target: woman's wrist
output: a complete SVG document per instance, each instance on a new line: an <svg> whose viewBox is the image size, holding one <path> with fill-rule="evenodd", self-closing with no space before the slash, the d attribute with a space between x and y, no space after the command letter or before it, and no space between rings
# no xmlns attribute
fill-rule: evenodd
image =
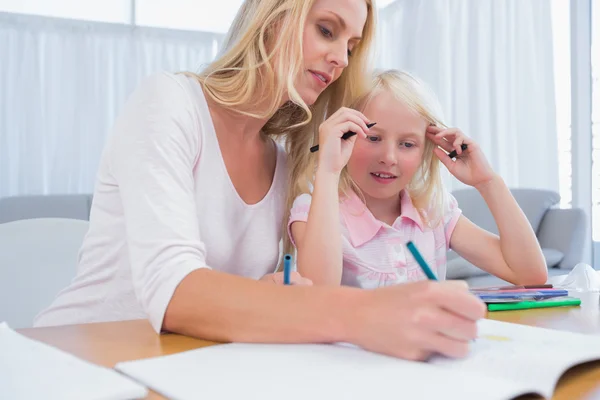
<svg viewBox="0 0 600 400"><path fill-rule="evenodd" d="M359 289L341 286L339 287L331 288L331 294L332 300L328 302L326 323L327 329L325 335L329 338L328 342L341 342L356 343L357 339L356 337L360 323L360 318L356 313L361 309L361 305L364 304L365 291Z"/></svg>

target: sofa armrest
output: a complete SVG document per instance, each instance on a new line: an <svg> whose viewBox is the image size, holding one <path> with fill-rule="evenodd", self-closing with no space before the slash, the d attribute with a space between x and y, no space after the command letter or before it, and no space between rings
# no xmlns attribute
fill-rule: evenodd
<svg viewBox="0 0 600 400"><path fill-rule="evenodd" d="M558 250L564 254L562 261L558 264L558 268L571 269L582 260L585 245L585 241L588 236L588 221L585 213L581 208L561 209L549 209L545 214L541 222L537 235L541 247Z"/></svg>

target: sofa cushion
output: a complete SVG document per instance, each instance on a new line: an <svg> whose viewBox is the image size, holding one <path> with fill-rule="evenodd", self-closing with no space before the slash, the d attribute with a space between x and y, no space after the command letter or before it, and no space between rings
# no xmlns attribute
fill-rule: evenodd
<svg viewBox="0 0 600 400"><path fill-rule="evenodd" d="M559 202L560 198L559 194L553 191L538 189L530 189L514 188L511 192L524 213L535 232L537 233L542 219L547 210ZM493 233L498 234L498 230L495 222L485 202L477 190L472 188L465 188L456 190L452 192L458 203L463 213L467 218L480 227Z"/></svg>
<svg viewBox="0 0 600 400"><path fill-rule="evenodd" d="M476 276L465 279L465 280L470 288L479 288L484 287L506 285L512 284L492 275L487 274L482 276ZM565 275L566 271L555 268L551 268L553 269L548 270L548 281L552 281L552 277L556 276Z"/></svg>
<svg viewBox="0 0 600 400"><path fill-rule="evenodd" d="M564 256L564 254L560 251L554 249L546 248L542 248L542 252L546 262L546 264L548 268L552 268L556 266L563 260Z"/></svg>
<svg viewBox="0 0 600 400"><path fill-rule="evenodd" d="M447 263L446 274L446 279L463 279L475 276L488 275L488 273L475 266L463 258L459 256L452 252L456 256L449 256Z"/></svg>
<svg viewBox="0 0 600 400"><path fill-rule="evenodd" d="M85 220L89 220L90 209L92 198L92 194L66 194L64 195L31 195L0 198L0 223L3 223L20 220L38 218L63 218Z"/></svg>

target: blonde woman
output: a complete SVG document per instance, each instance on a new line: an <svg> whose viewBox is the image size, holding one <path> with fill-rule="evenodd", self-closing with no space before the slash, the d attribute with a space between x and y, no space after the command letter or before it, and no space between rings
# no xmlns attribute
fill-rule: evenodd
<svg viewBox="0 0 600 400"><path fill-rule="evenodd" d="M359 128L364 114L355 110L342 108L321 125L319 132L320 149L316 173L311 170L298 177L297 182L307 181L314 173L315 178L313 194L303 193L295 197L289 220L290 239L296 244L298 256L298 271L316 284L346 285L370 289L428 279L405 245L410 241L415 244L437 279L446 279L446 253L450 248L489 273L516 284L544 284L548 276L543 256L534 232L506 185L490 166L478 145L458 129L445 127L436 99L419 80L405 72L391 70L376 74L370 89L357 102L356 107L377 124L365 132ZM460 181L477 189L486 201L499 229L499 237L480 228L463 216L454 197L445 191L440 177L440 162ZM345 141L339 138L347 129L361 133ZM458 153L455 160L447 155L454 150Z"/></svg>
<svg viewBox="0 0 600 400"><path fill-rule="evenodd" d="M431 304L443 305L458 316L441 328L454 332L458 339L438 344L415 344L399 335L406 323L393 316L404 312L403 304L415 294L422 297L424 291L407 288L368 293L354 289L314 287L296 274L294 286L273 284L282 281L276 271L285 213L285 192L288 176L285 151L273 140L284 135L292 155L310 145L313 129L324 120L326 113L339 108L360 93L374 30L374 6L371 0L246 0L235 18L222 54L200 74L158 74L144 81L127 102L103 154L90 217L90 229L81 249L78 276L37 319L36 326L148 318L156 332L170 331L211 340L250 342L351 342L379 352L418 359L431 351L461 355L466 351L465 342L475 334L475 322L485 310L464 288L433 286L427 291ZM415 329L425 331L433 328L421 327Z"/></svg>

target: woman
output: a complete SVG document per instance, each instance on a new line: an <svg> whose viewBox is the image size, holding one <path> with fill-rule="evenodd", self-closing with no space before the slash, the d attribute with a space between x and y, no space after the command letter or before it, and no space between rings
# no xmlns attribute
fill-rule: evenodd
<svg viewBox="0 0 600 400"><path fill-rule="evenodd" d="M272 284L281 280L278 274L270 275L277 267L285 206L286 167L285 152L272 139L286 135L289 152L307 151L314 127L323 121L327 111L338 109L361 90L374 29L374 7L371 0L247 0L241 7L226 40L225 51L198 76L190 74L158 74L145 80L131 96L118 120L102 157L90 218L90 228L81 250L77 277L37 319L36 326L147 318L158 333L163 330L219 341L258 342L351 342L371 350L417 360L435 352L462 357L476 331L476 320L484 315L484 307L461 286L424 283L368 292L349 288L315 287L295 275L297 285L287 286Z"/></svg>

